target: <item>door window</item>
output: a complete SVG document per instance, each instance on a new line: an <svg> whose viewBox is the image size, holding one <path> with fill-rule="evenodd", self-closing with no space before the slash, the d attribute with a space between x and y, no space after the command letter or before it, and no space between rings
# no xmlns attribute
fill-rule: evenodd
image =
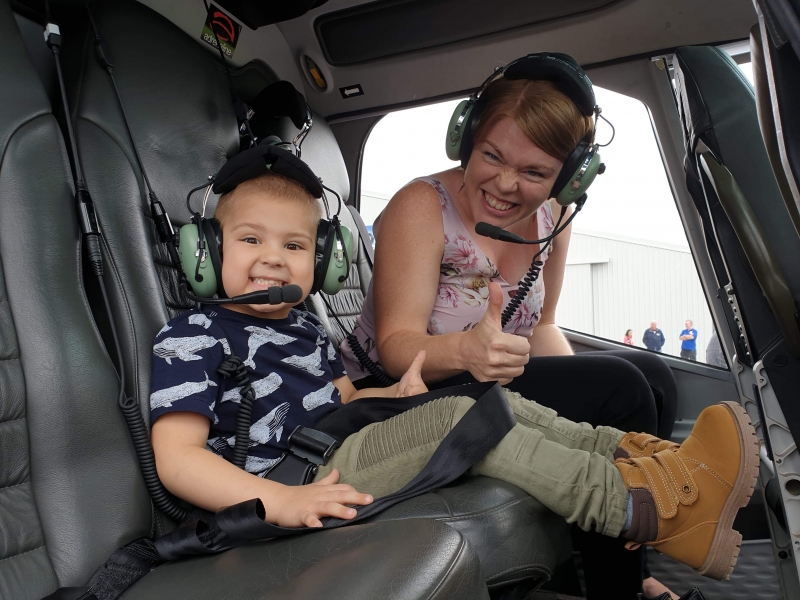
<svg viewBox="0 0 800 600"><path fill-rule="evenodd" d="M631 346L645 349L645 343L663 339L662 353L684 357L706 363L707 350L715 365L725 367L721 352L715 352L718 342L712 338L713 323L667 178L647 108L640 101L596 86L595 91L604 116L613 122L617 134L612 144L600 151L608 170L595 180L584 208L574 221L562 290L557 311L558 326L621 343L631 329ZM366 144L363 160L360 210L369 228L394 194L411 179L459 166L444 155L444 133L458 100L447 102L390 113L375 126ZM601 121L597 136L602 144L610 138L611 129ZM681 339L689 319L697 339ZM645 336L655 322L655 331ZM686 351L694 345L696 353Z"/></svg>

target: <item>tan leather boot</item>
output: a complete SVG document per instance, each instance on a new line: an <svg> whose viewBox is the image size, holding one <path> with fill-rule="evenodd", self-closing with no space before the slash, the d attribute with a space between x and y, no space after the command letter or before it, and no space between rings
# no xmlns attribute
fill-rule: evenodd
<svg viewBox="0 0 800 600"><path fill-rule="evenodd" d="M661 439L646 433L626 433L621 439L613 455L614 459L627 459L647 457L664 450L676 450L681 446L677 443Z"/></svg>
<svg viewBox="0 0 800 600"><path fill-rule="evenodd" d="M746 505L754 489L758 466L758 442L747 414L739 404L724 401L701 412L690 436L677 450L665 450L648 457L620 459L615 462L633 498L632 526L621 536L630 540L628 547L633 549L644 543L714 579L727 579L736 563L742 536L731 528L738 509Z"/></svg>

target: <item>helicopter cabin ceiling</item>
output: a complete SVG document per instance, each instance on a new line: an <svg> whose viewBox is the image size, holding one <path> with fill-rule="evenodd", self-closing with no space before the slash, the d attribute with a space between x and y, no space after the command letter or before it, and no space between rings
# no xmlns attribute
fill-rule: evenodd
<svg viewBox="0 0 800 600"><path fill-rule="evenodd" d="M333 120L386 111L390 107L418 104L459 95L478 86L495 68L530 52L553 51L570 53L584 66L649 54L688 45L728 42L748 38L750 28L757 20L751 0L515 0L329 0L323 3L305 0L305 4L316 7L296 18L252 29L244 25L232 61L238 67L254 60L265 62L278 76L303 89L312 109ZM198 40L206 14L202 0L139 0L173 21ZM262 3L257 0L217 0L218 7L230 6L229 14L236 18L233 8ZM308 69L310 58L327 86L321 91ZM252 25L256 23L251 12L247 17Z"/></svg>

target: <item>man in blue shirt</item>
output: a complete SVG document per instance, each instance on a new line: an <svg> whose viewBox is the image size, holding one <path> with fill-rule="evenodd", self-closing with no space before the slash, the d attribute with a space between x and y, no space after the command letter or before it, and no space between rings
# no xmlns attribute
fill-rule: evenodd
<svg viewBox="0 0 800 600"><path fill-rule="evenodd" d="M665 338L662 331L657 326L657 322L652 321L649 329L645 330L642 341L646 348L649 350L657 352L661 352L665 342Z"/></svg>
<svg viewBox="0 0 800 600"><path fill-rule="evenodd" d="M690 319L685 322L685 328L680 334L679 339L682 340L680 357L692 361L696 361L697 354L696 350L697 330L693 328L693 323Z"/></svg>

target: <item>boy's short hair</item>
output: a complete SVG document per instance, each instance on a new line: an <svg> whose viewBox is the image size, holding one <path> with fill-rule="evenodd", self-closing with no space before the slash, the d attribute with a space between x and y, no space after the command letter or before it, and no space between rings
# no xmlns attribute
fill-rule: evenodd
<svg viewBox="0 0 800 600"><path fill-rule="evenodd" d="M234 203L241 192L248 189L283 198L292 198L307 204L309 209L309 215L313 220L314 229L316 233L316 225L323 215L321 204L300 184L279 174L268 172L243 182L231 191L221 196L217 205L214 216L222 225Z"/></svg>

